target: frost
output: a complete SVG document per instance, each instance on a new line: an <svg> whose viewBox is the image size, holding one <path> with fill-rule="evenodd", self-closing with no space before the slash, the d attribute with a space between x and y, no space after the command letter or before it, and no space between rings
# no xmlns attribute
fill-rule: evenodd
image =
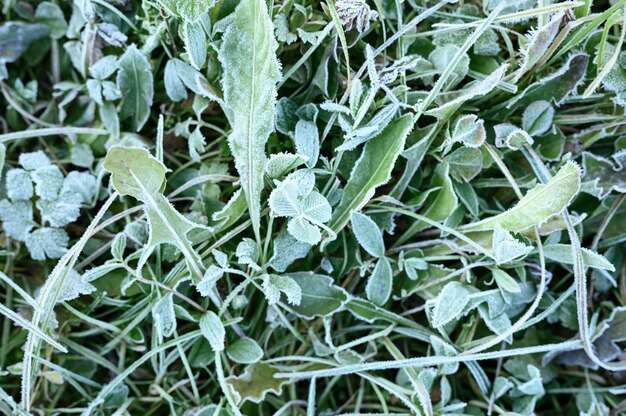
<svg viewBox="0 0 626 416"><path fill-rule="evenodd" d="M69 238L64 230L52 228L40 228L26 235L25 242L31 256L35 260L45 260L46 258L57 259L64 255L67 251L67 246L69 242Z"/></svg>
<svg viewBox="0 0 626 416"><path fill-rule="evenodd" d="M30 200L33 195L33 185L31 179L30 174L24 170L20 169L10 169L6 175L6 181L7 195L11 201L24 200Z"/></svg>

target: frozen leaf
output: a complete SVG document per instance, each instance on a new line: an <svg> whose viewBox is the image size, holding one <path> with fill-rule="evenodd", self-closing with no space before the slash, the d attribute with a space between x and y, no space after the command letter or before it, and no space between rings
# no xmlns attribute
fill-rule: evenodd
<svg viewBox="0 0 626 416"><path fill-rule="evenodd" d="M465 307L469 301L469 293L466 287L462 283L456 282L450 282L444 286L435 301L435 305L432 316L432 324L434 328L439 328L460 316L464 311Z"/></svg>
<svg viewBox="0 0 626 416"><path fill-rule="evenodd" d="M350 219L352 230L360 245L371 255L375 257L384 257L385 249L382 233L377 224L372 219L365 215L355 211L350 213Z"/></svg>
<svg viewBox="0 0 626 416"><path fill-rule="evenodd" d="M32 203L29 201L20 201L10 202L5 199L0 202L0 218L6 235L19 241L25 241L27 233L34 227Z"/></svg>
<svg viewBox="0 0 626 416"><path fill-rule="evenodd" d="M33 186L30 175L29 173L22 169L17 168L9 170L6 175L6 183L7 195L12 201L25 200L30 200L33 195Z"/></svg>
<svg viewBox="0 0 626 416"><path fill-rule="evenodd" d="M51 162L47 155L42 151L37 151L35 152L27 153L23 153L19 155L18 162L24 169L30 171L35 170L39 168L50 166Z"/></svg>
<svg viewBox="0 0 626 416"><path fill-rule="evenodd" d="M162 5L166 7L169 12L182 18L187 21L195 21L208 12L213 6L215 2L214 0L158 0Z"/></svg>
<svg viewBox="0 0 626 416"><path fill-rule="evenodd" d="M274 110L277 91L276 85L281 77L279 64L276 55L277 44L274 38L272 23L268 14L266 3L260 0L242 0L235 10L233 20L224 34L222 44L218 56L224 70L222 81L225 107L232 129L228 139L247 202L254 232L259 236L260 220L260 201L266 157L265 146L274 125Z"/></svg>
<svg viewBox="0 0 626 416"><path fill-rule="evenodd" d="M122 262L124 258L124 252L126 248L127 243L127 239L126 235L122 232L116 234L111 244L111 253L114 259L118 260L118 261Z"/></svg>
<svg viewBox="0 0 626 416"><path fill-rule="evenodd" d="M223 351L225 347L225 329L219 317L213 311L207 311L200 319L199 323L200 329L204 337L206 338L210 345L212 350L215 352Z"/></svg>
<svg viewBox="0 0 626 416"><path fill-rule="evenodd" d="M237 245L236 252L238 263L248 265L254 268L258 268L257 264L256 264L259 258L259 249L255 241L249 238L245 238Z"/></svg>
<svg viewBox="0 0 626 416"><path fill-rule="evenodd" d="M117 87L123 95L123 101L120 113L123 119L131 118L131 130L139 132L148 119L153 100L153 77L149 61L145 55L133 44L126 51L119 59L119 69L117 77Z"/></svg>
<svg viewBox="0 0 626 416"><path fill-rule="evenodd" d="M544 134L551 128L555 111L551 104L546 101L536 101L527 106L523 112L522 127L530 136L536 136Z"/></svg>
<svg viewBox="0 0 626 416"><path fill-rule="evenodd" d="M58 39L64 36L67 28L67 24L62 9L56 4L48 1L44 1L38 5L34 16L36 21L44 23L50 27L50 37L54 39Z"/></svg>
<svg viewBox="0 0 626 416"><path fill-rule="evenodd" d="M185 85L182 80L178 72L175 60L168 60L164 72L164 84L166 92L169 98L173 101L178 102L186 99L188 95Z"/></svg>
<svg viewBox="0 0 626 416"><path fill-rule="evenodd" d="M270 178L275 179L280 178L286 174L307 161L307 157L299 154L281 153L276 154L272 154L266 164L266 171Z"/></svg>
<svg viewBox="0 0 626 416"><path fill-rule="evenodd" d="M210 265L207 269L202 278L196 285L197 290L201 296L209 296L213 290L217 281L224 275L224 270L221 268L214 265Z"/></svg>
<svg viewBox="0 0 626 416"><path fill-rule="evenodd" d="M69 237L64 230L52 228L41 228L27 234L25 238L25 243L30 253L31 257L35 260L45 260L46 258L55 259L62 257L67 251L67 246L69 241Z"/></svg>
<svg viewBox="0 0 626 416"><path fill-rule="evenodd" d="M487 29L477 40L473 46L473 50L474 54L488 56L496 56L500 53L501 49L500 45L498 41L499 39L497 33L492 29Z"/></svg>
<svg viewBox="0 0 626 416"><path fill-rule="evenodd" d="M289 45L297 40L297 35L290 32L289 28L289 24L287 19L284 14L277 14L274 18L273 23L275 27L275 34L277 41Z"/></svg>
<svg viewBox="0 0 626 416"><path fill-rule="evenodd" d="M460 147L445 157L445 160L448 164L450 168L450 175L458 181L465 181L469 182L479 174L483 167L483 157L482 153L479 149L471 147Z"/></svg>
<svg viewBox="0 0 626 416"><path fill-rule="evenodd" d="M562 264L573 264L574 260L571 246L567 244L551 244L543 247L546 258ZM585 248L581 248L581 255L585 266L596 269L607 270L611 272L615 272L615 266L610 261L600 254Z"/></svg>
<svg viewBox="0 0 626 416"><path fill-rule="evenodd" d="M240 338L231 345L226 351L227 354L230 359L237 363L244 364L252 364L258 362L263 356L263 351L256 341L251 338L246 337Z"/></svg>
<svg viewBox="0 0 626 416"><path fill-rule="evenodd" d="M103 57L93 64L89 69L90 74L94 79L99 80L104 80L108 78L119 68L119 63L116 55L108 55Z"/></svg>
<svg viewBox="0 0 626 416"><path fill-rule="evenodd" d="M289 379L285 379L274 378L274 375L281 370L266 363L255 363L247 367L244 373L239 376L230 376L225 379L234 396L237 403L249 401L260 404L268 393L280 394L283 385L289 383Z"/></svg>
<svg viewBox="0 0 626 416"><path fill-rule="evenodd" d="M152 308L152 316L157 333L159 336L164 338L172 336L177 327L176 317L175 315L173 299L173 293L169 292L157 301Z"/></svg>
<svg viewBox="0 0 626 416"><path fill-rule="evenodd" d="M71 148L70 153L70 157L71 163L77 166L89 169L93 164L94 160L94 156L90 146L83 143L79 143Z"/></svg>
<svg viewBox="0 0 626 416"><path fill-rule="evenodd" d="M531 31L529 35L527 35L528 40L522 52L522 62L516 74L516 79L519 79L522 75L533 67L546 53L552 44L557 34L564 15L563 11L558 13L554 14L550 21L539 29Z"/></svg>
<svg viewBox="0 0 626 416"><path fill-rule="evenodd" d="M452 135L452 141L462 143L466 146L471 147L479 147L485 142L486 133L483 120L472 114L468 114L461 117L457 120Z"/></svg>
<svg viewBox="0 0 626 416"><path fill-rule="evenodd" d="M47 24L39 23L7 22L0 25L0 68L5 63L15 62L32 44L40 40L49 36L50 32L50 28Z"/></svg>
<svg viewBox="0 0 626 416"><path fill-rule="evenodd" d="M440 356L456 356L457 352L453 346L447 343L440 338L432 335L430 337L430 343L432 346L435 355ZM449 374L454 374L458 371L459 363L450 363L439 366L439 372L444 375Z"/></svg>
<svg viewBox="0 0 626 416"><path fill-rule="evenodd" d="M498 225L507 231L518 232L525 230L533 226L539 226L543 224L549 219L558 214L568 205L578 193L580 186L580 168L573 162L567 162L548 183L538 185L527 193L514 207L498 215L459 227L463 232L489 230L495 229Z"/></svg>
<svg viewBox="0 0 626 416"><path fill-rule="evenodd" d="M378 136L367 142L363 149L361 156L357 161L351 173L347 184L343 191L341 201L335 210L329 227L335 232L339 232L348 222L352 211L359 211L374 195L376 188L388 182L391 177L391 173L398 157L404 148L406 138L413 127L412 117L408 115L395 120L384 129Z"/></svg>
<svg viewBox="0 0 626 416"><path fill-rule="evenodd" d="M197 162L201 160L201 153L204 153L205 149L205 139L201 132L198 126L191 134L188 139L189 154L192 159Z"/></svg>
<svg viewBox="0 0 626 416"><path fill-rule="evenodd" d="M35 192L41 199L48 200L53 200L57 198L63 184L64 177L60 169L54 165L39 168L32 173L32 178L35 185Z"/></svg>
<svg viewBox="0 0 626 416"><path fill-rule="evenodd" d="M208 47L207 42L207 35L200 21L185 21L182 26L185 49L187 51L190 62L197 70L204 66L206 60Z"/></svg>
<svg viewBox="0 0 626 416"><path fill-rule="evenodd" d="M70 192L61 193L58 198L52 199L39 199L36 203L36 205L41 214L42 220L53 227L62 227L74 221L79 217L82 198L80 194L75 192L69 191Z"/></svg>
<svg viewBox="0 0 626 416"><path fill-rule="evenodd" d="M360 33L368 30L370 25L370 20L376 20L378 17L378 13L371 10L365 0L338 0L336 3L336 9L339 16L340 20L346 31L348 31L354 28Z"/></svg>
<svg viewBox="0 0 626 416"><path fill-rule="evenodd" d="M84 203L86 204L91 203L95 195L97 186L97 181L96 177L89 173L85 172L72 171L65 177L60 193L60 199L65 195L73 193L80 195L80 203Z"/></svg>
<svg viewBox="0 0 626 416"><path fill-rule="evenodd" d="M273 305L280 301L281 293L285 294L287 301L290 305L300 305L302 298L302 291L300 286L290 277L285 275L285 276L271 274L265 276L263 280L263 288L268 304Z"/></svg>
<svg viewBox="0 0 626 416"><path fill-rule="evenodd" d="M284 272L295 260L306 257L312 247L312 245L299 241L287 232L279 235L273 242L273 254L269 262L270 267L271 267L278 272Z"/></svg>
<svg viewBox="0 0 626 416"><path fill-rule="evenodd" d="M604 199L613 191L620 193L626 193L626 169L623 168L626 166L626 150L622 150L612 155L612 160L607 158L601 157L589 152L583 152L583 157L584 179L592 182L593 190L597 195L599 199Z"/></svg>
<svg viewBox="0 0 626 416"><path fill-rule="evenodd" d="M300 304L291 306L296 313L306 319L312 319L316 317L323 317L328 316L342 308L348 298L347 292L342 288L333 284L333 279L327 276L310 272L299 272L284 275L293 279L301 289L301 300Z"/></svg>
<svg viewBox="0 0 626 416"><path fill-rule="evenodd" d="M385 257L381 257L378 261L372 273L368 279L366 287L366 293L368 300L379 306L383 306L388 300L391 294L393 282L393 274L390 263Z"/></svg>
<svg viewBox="0 0 626 416"><path fill-rule="evenodd" d="M71 268L67 273L64 279L56 302L61 303L75 299L82 295L87 295L96 291L96 287L93 286L87 278L87 274L81 274Z"/></svg>
<svg viewBox="0 0 626 416"><path fill-rule="evenodd" d="M525 256L531 252L533 248L519 241L510 233L498 225L495 226L492 238L492 247L494 255L494 258L497 264L504 264Z"/></svg>
<svg viewBox="0 0 626 416"><path fill-rule="evenodd" d="M319 135L317 127L314 122L306 120L300 120L296 125L295 132L295 136L294 140L295 142L297 153L308 158L306 161L307 166L311 168L314 167L317 162L319 156L320 146Z"/></svg>
<svg viewBox="0 0 626 416"><path fill-rule="evenodd" d="M436 48L433 52L431 52L428 58L433 64L436 71L443 73L450 64L453 58L460 48L451 44L447 44ZM462 81L468 73L470 60L468 54L463 54L457 63L451 75L446 82L446 88L452 88Z"/></svg>
<svg viewBox="0 0 626 416"><path fill-rule="evenodd" d="M521 288L516 280L504 271L498 268L491 268L492 275L495 279L496 283L500 289L510 293L521 293Z"/></svg>

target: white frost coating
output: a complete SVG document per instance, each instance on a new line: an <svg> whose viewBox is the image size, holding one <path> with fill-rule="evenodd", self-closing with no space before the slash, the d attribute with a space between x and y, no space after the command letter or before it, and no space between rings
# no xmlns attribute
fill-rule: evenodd
<svg viewBox="0 0 626 416"><path fill-rule="evenodd" d="M277 43L274 37L274 29L268 14L265 2L258 0L243 0L235 10L233 21L225 32L222 45L218 56L224 71L222 82L224 94L224 110L229 119L233 130L228 139L246 198L254 231L259 237L260 207L260 196L263 185L263 175L266 160L265 147L269 136L273 129L277 89L276 85L281 77L280 66L276 56Z"/></svg>

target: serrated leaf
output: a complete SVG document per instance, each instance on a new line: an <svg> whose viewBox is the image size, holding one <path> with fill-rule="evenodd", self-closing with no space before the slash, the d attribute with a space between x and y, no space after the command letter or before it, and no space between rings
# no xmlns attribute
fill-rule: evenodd
<svg viewBox="0 0 626 416"><path fill-rule="evenodd" d="M31 175L32 179L35 184L35 192L41 199L48 200L53 200L57 198L63 184L64 176L60 169L54 165L37 168Z"/></svg>
<svg viewBox="0 0 626 416"><path fill-rule="evenodd" d="M547 101L541 100L532 103L526 107L523 113L522 126L525 131L532 136L541 135L546 132L551 128L555 111L551 104Z"/></svg>
<svg viewBox="0 0 626 416"><path fill-rule="evenodd" d="M249 238L244 238L237 246L236 251L236 255L239 264L248 265L254 267L259 267L256 264L259 258L259 249L255 241Z"/></svg>
<svg viewBox="0 0 626 416"><path fill-rule="evenodd" d="M413 127L412 116L406 115L390 123L379 135L367 142L363 149L361 156L357 161L351 173L347 184L343 191L342 197L338 206L334 211L329 227L336 233L343 229L349 220L351 211L359 211L374 195L376 188L386 183L390 179L392 170L399 155L404 148L406 138Z"/></svg>
<svg viewBox="0 0 626 416"><path fill-rule="evenodd" d="M116 81L117 87L124 98L120 111L123 119L130 118L131 124L131 130L138 132L146 122L150 114L150 110L153 100L153 77L150 64L145 56L133 43L119 59L119 68Z"/></svg>
<svg viewBox="0 0 626 416"><path fill-rule="evenodd" d="M0 218L6 235L19 241L25 241L28 232L34 227L32 203L29 201L21 201L9 202L7 199L0 201Z"/></svg>
<svg viewBox="0 0 626 416"><path fill-rule="evenodd" d="M578 193L580 186L580 168L573 162L567 162L550 180L547 184L540 184L531 190L512 208L498 215L459 227L462 232L492 230L499 226L508 231L520 232L534 226L539 226L552 217L560 213L573 199Z"/></svg>
<svg viewBox="0 0 626 416"><path fill-rule="evenodd" d="M366 287L366 293L368 300L377 305L382 306L387 302L390 297L393 283L393 278L391 266L389 262L385 257L381 257L378 261L372 273L368 279Z"/></svg>
<svg viewBox="0 0 626 416"><path fill-rule="evenodd" d="M382 232L376 223L372 219L365 215L355 211L350 213L350 218L352 230L359 244L371 255L375 257L383 257L385 252L385 247Z"/></svg>
<svg viewBox="0 0 626 416"><path fill-rule="evenodd" d="M460 316L463 312L465 307L469 301L469 293L466 287L462 283L456 282L450 282L444 286L435 301L435 305L432 316L432 324L434 328L439 328Z"/></svg>
<svg viewBox="0 0 626 416"><path fill-rule="evenodd" d="M37 152L24 153L20 154L18 159L18 163L26 170L34 170L51 165L51 162L47 155L42 151L35 151Z"/></svg>
<svg viewBox="0 0 626 416"><path fill-rule="evenodd" d="M88 279L88 274L81 274L71 268L67 273L60 288L58 297L56 301L57 304L75 299L82 295L87 295L96 291L96 287L92 285Z"/></svg>
<svg viewBox="0 0 626 416"><path fill-rule="evenodd" d="M199 325L202 333L209 343L213 351L216 352L223 351L225 347L225 329L219 317L213 311L208 311L200 318Z"/></svg>
<svg viewBox="0 0 626 416"><path fill-rule="evenodd" d="M161 337L170 337L175 331L177 327L176 317L175 315L173 299L173 293L169 292L156 302L152 308L151 312L157 334Z"/></svg>
<svg viewBox="0 0 626 416"><path fill-rule="evenodd" d="M80 195L82 203L90 203L93 199L96 193L97 183L96 177L89 173L85 172L71 171L65 178L60 192L61 196L71 193L75 193Z"/></svg>
<svg viewBox="0 0 626 416"><path fill-rule="evenodd" d="M557 34L564 15L561 11L558 13L554 14L550 21L537 30L531 31L529 35L527 35L528 41L522 52L522 62L516 74L515 80L519 79L522 75L533 67L546 53L552 44Z"/></svg>
<svg viewBox="0 0 626 416"><path fill-rule="evenodd" d="M218 56L224 70L223 83L225 109L233 129L228 139L246 198L255 235L259 236L260 220L260 196L263 186L263 174L265 167L265 146L274 125L275 103L277 91L276 85L281 77L279 64L275 53L277 46L273 32L273 27L268 14L266 3L260 0L242 0L235 10L232 22L224 34L222 44Z"/></svg>
<svg viewBox="0 0 626 416"><path fill-rule="evenodd" d="M65 231L61 229L51 228L41 228L27 234L25 238L25 243L30 253L31 257L35 260L44 260L47 258L55 259L60 258L67 252L67 246L69 242L69 238Z"/></svg>
<svg viewBox="0 0 626 416"><path fill-rule="evenodd" d="M342 308L348 297L347 291L333 284L333 279L327 276L310 272L301 272L297 273L291 273L284 275L293 279L301 289L301 301L299 305L290 306L297 314L306 319L312 319L319 316L328 316Z"/></svg>
<svg viewBox="0 0 626 416"><path fill-rule="evenodd" d="M70 191L60 194L58 198L51 200L40 199L35 203L40 213L43 221L54 227L62 227L76 220L79 216L82 199L81 195L75 192Z"/></svg>
<svg viewBox="0 0 626 416"><path fill-rule="evenodd" d="M245 364L252 364L258 362L263 356L263 351L256 341L247 337L237 339L226 351L228 357L236 363Z"/></svg>

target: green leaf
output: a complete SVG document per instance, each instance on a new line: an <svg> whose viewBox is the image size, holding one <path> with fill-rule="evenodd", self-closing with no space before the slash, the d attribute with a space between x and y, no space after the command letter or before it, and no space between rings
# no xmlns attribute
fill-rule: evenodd
<svg viewBox="0 0 626 416"><path fill-rule="evenodd" d="M70 157L71 163L77 166L82 167L88 169L93 165L94 160L94 156L90 146L83 143L79 143L72 147L70 151Z"/></svg>
<svg viewBox="0 0 626 416"><path fill-rule="evenodd" d="M521 293L521 288L517 282L509 274L502 270L498 268L491 268L492 275L500 289L510 293Z"/></svg>
<svg viewBox="0 0 626 416"><path fill-rule="evenodd" d="M34 43L41 39L48 37L50 33L50 29L48 25L40 23L7 22L0 25L0 67L5 63L9 63L14 62Z"/></svg>
<svg viewBox="0 0 626 416"><path fill-rule="evenodd" d="M626 150L622 150L612 155L612 160L610 159L595 155L589 152L583 152L583 158L584 178L592 184L592 192L600 199L604 199L613 191L621 193L626 193L626 171L624 168L626 165Z"/></svg>
<svg viewBox="0 0 626 416"><path fill-rule="evenodd" d="M199 323L202 334L207 340L211 346L212 350L215 352L223 351L225 347L225 329L219 317L213 311L207 311L200 319Z"/></svg>
<svg viewBox="0 0 626 416"><path fill-rule="evenodd" d="M486 133L483 120L472 114L468 114L460 117L457 120L452 135L452 141L462 143L466 146L471 147L480 147L484 142L486 137Z"/></svg>
<svg viewBox="0 0 626 416"><path fill-rule="evenodd" d="M328 316L341 309L348 298L347 292L343 289L333 284L333 279L327 276L310 272L299 272L284 275L293 279L301 287L301 301L299 305L291 307L296 313L306 319L311 319L322 316Z"/></svg>
<svg viewBox="0 0 626 416"><path fill-rule="evenodd" d="M307 161L307 157L299 154L281 153L276 154L272 154L266 164L266 171L270 178L275 179L280 178L286 174Z"/></svg>
<svg viewBox="0 0 626 416"><path fill-rule="evenodd" d="M31 257L35 260L44 260L47 258L54 259L61 258L67 251L67 246L69 242L69 238L65 231L61 229L51 228L40 228L26 235L25 239L25 243L30 253Z"/></svg>
<svg viewBox="0 0 626 416"><path fill-rule="evenodd" d="M182 18L187 21L195 21L208 12L213 6L216 0L158 0L171 13Z"/></svg>
<svg viewBox="0 0 626 416"><path fill-rule="evenodd" d="M222 81L225 107L232 129L228 139L230 147L246 198L254 232L259 241L260 215L260 197L263 186L263 175L265 168L265 146L274 125L275 103L277 91L276 85L281 77L279 64L275 53L277 46L273 32L273 28L264 0L242 0L235 10L232 22L224 34L222 44L218 56L224 70Z"/></svg>
<svg viewBox="0 0 626 416"><path fill-rule="evenodd" d="M271 274L265 276L263 280L263 288L268 304L273 305L279 302L282 293L286 294L287 302L291 305L300 306L302 299L302 289L294 279L288 276L283 276Z"/></svg>
<svg viewBox="0 0 626 416"><path fill-rule="evenodd" d="M67 24L62 9L56 4L48 1L44 1L38 5L34 16L36 21L44 23L50 27L50 37L54 39L59 39L65 35L67 28Z"/></svg>
<svg viewBox="0 0 626 416"><path fill-rule="evenodd" d="M551 244L543 247L545 257L558 263L568 264L572 265L574 260L571 246L567 244ZM615 271L615 266L603 256L591 250L582 247L581 255L585 266L597 269L606 270L613 272Z"/></svg>
<svg viewBox="0 0 626 416"><path fill-rule="evenodd" d="M247 366L245 372L239 376L231 376L226 378L226 382L231 389L237 403L242 403L248 401L255 403L261 403L265 398L268 393L280 394L283 386L289 382L289 379L282 379L274 378L274 375L281 370L266 363L257 363Z"/></svg>
<svg viewBox="0 0 626 416"><path fill-rule="evenodd" d="M498 225L497 224L493 232L492 243L492 249L494 254L494 258L497 264L507 263L519 258L525 256L531 252L533 248L519 241L510 233Z"/></svg>
<svg viewBox="0 0 626 416"><path fill-rule="evenodd" d="M15 169L10 169L6 175L6 190L8 198L12 201L25 200L30 200L33 196L33 186L30 174L26 171L22 169L17 168Z"/></svg>
<svg viewBox="0 0 626 416"><path fill-rule="evenodd" d="M35 193L41 198L45 200L53 200L57 198L63 184L64 177L60 169L55 165L51 165L49 166L41 167L34 171L31 176L35 185Z"/></svg>
<svg viewBox="0 0 626 416"><path fill-rule="evenodd" d="M33 218L33 212L32 203L29 201L19 201L11 202L5 199L0 202L0 218L6 235L19 241L25 241L27 234L35 225Z"/></svg>
<svg viewBox="0 0 626 416"><path fill-rule="evenodd" d="M202 24L198 21L193 22L189 21L185 21L182 26L185 49L188 53L189 59L193 66L197 69L201 69L204 65L206 60L208 47L206 38L207 36Z"/></svg>
<svg viewBox="0 0 626 416"><path fill-rule="evenodd" d="M131 118L131 130L139 132L148 119L153 101L153 77L149 61L145 55L133 44L126 51L119 59L119 69L116 82L118 90L122 93L123 101L120 111L123 119Z"/></svg>
<svg viewBox="0 0 626 416"><path fill-rule="evenodd" d="M532 103L526 107L523 113L522 126L525 131L532 136L541 135L547 132L552 125L555 110L549 102L541 100L543 101L537 101Z"/></svg>
<svg viewBox="0 0 626 416"><path fill-rule="evenodd" d="M355 211L350 213L350 218L352 230L359 244L371 255L375 257L384 257L385 249L382 232L378 226L370 217Z"/></svg>
<svg viewBox="0 0 626 416"><path fill-rule="evenodd" d="M334 211L329 227L336 233L342 230L349 220L351 211L359 211L374 195L376 188L388 182L391 177L391 173L398 157L404 148L406 138L414 126L411 115L406 115L389 124L379 135L367 142L363 149L361 156L357 161L353 169L338 206Z"/></svg>
<svg viewBox="0 0 626 416"><path fill-rule="evenodd" d="M299 241L287 232L286 231L273 240L273 254L269 261L269 265L278 272L284 272L295 260L303 258L307 255L312 247L312 245Z"/></svg>
<svg viewBox="0 0 626 416"><path fill-rule="evenodd" d="M385 257L381 257L378 261L371 275L368 280L366 287L366 294L368 299L375 304L381 306L387 302L391 294L393 282L393 273L389 262Z"/></svg>
<svg viewBox="0 0 626 416"><path fill-rule="evenodd" d="M531 190L512 208L498 215L459 227L462 232L492 230L499 226L508 231L517 232L523 231L534 226L540 226L552 217L560 213L573 199L578 193L580 186L580 169L575 163L570 161L565 164L550 180L547 184L540 184Z"/></svg>
<svg viewBox="0 0 626 416"><path fill-rule="evenodd" d="M237 363L244 364L252 364L258 362L263 356L263 351L256 341L247 337L238 339L225 351L230 359Z"/></svg>
<svg viewBox="0 0 626 416"><path fill-rule="evenodd" d="M169 292L156 302L152 308L152 315L156 331L159 337L169 337L173 334L177 327L176 317L175 315L173 299L173 293Z"/></svg>
<svg viewBox="0 0 626 416"><path fill-rule="evenodd" d="M435 305L432 316L432 324L434 328L439 328L460 316L463 312L469 300L469 292L463 283L456 282L450 282L444 286L435 301Z"/></svg>

